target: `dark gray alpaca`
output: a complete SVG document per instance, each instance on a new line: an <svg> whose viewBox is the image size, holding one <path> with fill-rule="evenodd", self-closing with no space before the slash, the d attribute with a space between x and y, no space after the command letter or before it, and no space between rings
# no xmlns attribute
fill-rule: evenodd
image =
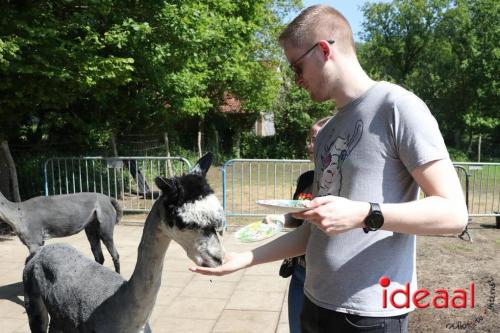
<svg viewBox="0 0 500 333"><path fill-rule="evenodd" d="M114 227L121 219L123 211L118 202L114 199L99 193L83 193L49 196L40 196L21 202L10 202L0 192L0 219L11 226L18 237L29 248L30 258L38 248L44 245L44 241L51 238L62 237L73 235L85 229L95 260L101 264L105 261L101 248L100 239L111 254L116 272L120 273L119 255L114 245L113 236Z"/></svg>
<svg viewBox="0 0 500 333"><path fill-rule="evenodd" d="M184 248L189 258L199 265L213 267L221 264L224 253L217 234L223 228L225 221L223 209L206 180L205 176L213 158L208 154L201 158L191 173L178 177L166 179L158 177L154 180L162 192L147 217L138 251L136 266L130 280L126 281L119 275L105 267L97 264L68 245L54 244L40 248L26 265L23 274L23 283L25 295L25 305L31 331L37 333L46 332L50 322L50 332L78 333L126 333L151 332L147 323L154 306L161 282L164 258L170 242L172 238Z"/></svg>

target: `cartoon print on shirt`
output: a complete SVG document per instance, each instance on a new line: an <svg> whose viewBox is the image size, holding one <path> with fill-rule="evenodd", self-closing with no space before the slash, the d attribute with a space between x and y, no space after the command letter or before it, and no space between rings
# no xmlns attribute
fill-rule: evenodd
<svg viewBox="0 0 500 333"><path fill-rule="evenodd" d="M319 195L340 195L342 187L342 165L349 156L358 143L362 136L363 128L363 124L362 120L358 120L355 125L353 133L348 132L343 136L345 137L339 136L323 147L323 151L320 152L321 172L322 170L321 177L319 184Z"/></svg>

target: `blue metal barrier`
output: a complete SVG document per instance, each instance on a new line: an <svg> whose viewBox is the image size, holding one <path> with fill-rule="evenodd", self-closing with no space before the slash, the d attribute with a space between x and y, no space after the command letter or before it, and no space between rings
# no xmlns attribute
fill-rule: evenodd
<svg viewBox="0 0 500 333"><path fill-rule="evenodd" d="M153 181L156 176L162 176L169 177L181 174L190 170L191 166L187 159L179 157L68 157L62 158L49 158L44 164L44 181L45 195L52 195L85 192L96 192L108 195L120 201L124 210L128 212L148 212L159 193Z"/></svg>
<svg viewBox="0 0 500 333"><path fill-rule="evenodd" d="M243 216L263 216L274 212L257 205L255 200L264 199L290 199L295 189L297 179L300 174L313 168L313 163L307 160L250 159L233 159L225 163L222 169L222 184L223 206L228 217ZM500 216L500 163L455 162L454 165L462 185L468 208L469 216Z"/></svg>
<svg viewBox="0 0 500 333"><path fill-rule="evenodd" d="M274 211L259 206L255 203L257 200L278 199L291 199L296 187L296 181L300 174L313 168L313 164L308 160L289 160L267 159L233 159L225 163L222 169L222 180L223 206L227 216L264 216Z"/></svg>

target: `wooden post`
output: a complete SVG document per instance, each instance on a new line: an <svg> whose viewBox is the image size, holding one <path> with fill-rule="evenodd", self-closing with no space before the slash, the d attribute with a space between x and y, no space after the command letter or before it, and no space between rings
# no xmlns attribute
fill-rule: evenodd
<svg viewBox="0 0 500 333"><path fill-rule="evenodd" d="M482 136L483 135L479 134L478 147L478 162L482 161L481 160L481 144Z"/></svg>
<svg viewBox="0 0 500 333"><path fill-rule="evenodd" d="M233 154L235 157L236 158L240 158L241 154L241 130L237 130L234 134L233 139ZM238 129L240 129L239 127Z"/></svg>
<svg viewBox="0 0 500 333"><path fill-rule="evenodd" d="M116 177L117 185L117 193L115 194L117 199L123 199L122 192L123 188L122 180L121 182L121 178L119 175ZM119 157L114 133L112 133L110 140L112 146L113 154L114 157ZM123 173L123 166L120 170L120 172ZM117 169L115 166L114 171L115 169L115 174L116 176L116 171Z"/></svg>
<svg viewBox="0 0 500 333"><path fill-rule="evenodd" d="M214 132L215 140L215 147L214 151L217 156L219 152L220 142L220 138L219 133L217 129L214 124L212 124Z"/></svg>
<svg viewBox="0 0 500 333"><path fill-rule="evenodd" d="M118 156L118 153L116 143L114 132L111 136L110 140L112 147L113 152L113 156L116 157Z"/></svg>
<svg viewBox="0 0 500 333"><path fill-rule="evenodd" d="M199 157L200 159L202 156L202 142L201 144L202 138L202 128L203 122L201 117L198 123L198 136L197 141Z"/></svg>
<svg viewBox="0 0 500 333"><path fill-rule="evenodd" d="M168 132L165 132L164 134L164 138L166 150L166 155L169 159L171 155L170 156L169 143ZM167 177L173 177L174 175L173 169L172 167L172 163L170 159L167 160L168 173Z"/></svg>

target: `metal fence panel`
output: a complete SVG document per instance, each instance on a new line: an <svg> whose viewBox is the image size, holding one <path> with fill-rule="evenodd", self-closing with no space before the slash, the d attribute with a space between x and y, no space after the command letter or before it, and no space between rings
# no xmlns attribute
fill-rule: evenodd
<svg viewBox="0 0 500 333"><path fill-rule="evenodd" d="M469 216L500 216L500 163L485 163L463 162L454 162L455 168L459 167L463 170L458 172L465 194L469 212Z"/></svg>
<svg viewBox="0 0 500 333"><path fill-rule="evenodd" d="M222 169L222 177L223 205L227 216L264 216L275 212L256 204L256 200L263 199L286 199L291 198L295 190L297 177L302 173L313 168L313 163L307 160L283 160L261 159L234 159L225 163ZM488 163L456 162L454 165L462 185L470 216L500 216L500 163Z"/></svg>
<svg viewBox="0 0 500 333"><path fill-rule="evenodd" d="M110 158L102 157L67 157L65 158L50 158L44 164L44 175L45 195L53 195L86 192L98 192L112 197L120 201L124 211L133 212L148 212L159 192L153 180L157 176L171 177L191 170L190 162L181 157L114 157Z"/></svg>
<svg viewBox="0 0 500 333"><path fill-rule="evenodd" d="M313 163L307 160L285 160L263 159L233 159L225 163L222 169L222 176L223 206L227 216L263 216L275 212L256 204L256 200L281 199L287 199L291 198L295 190L297 179L301 173L313 169Z"/></svg>

